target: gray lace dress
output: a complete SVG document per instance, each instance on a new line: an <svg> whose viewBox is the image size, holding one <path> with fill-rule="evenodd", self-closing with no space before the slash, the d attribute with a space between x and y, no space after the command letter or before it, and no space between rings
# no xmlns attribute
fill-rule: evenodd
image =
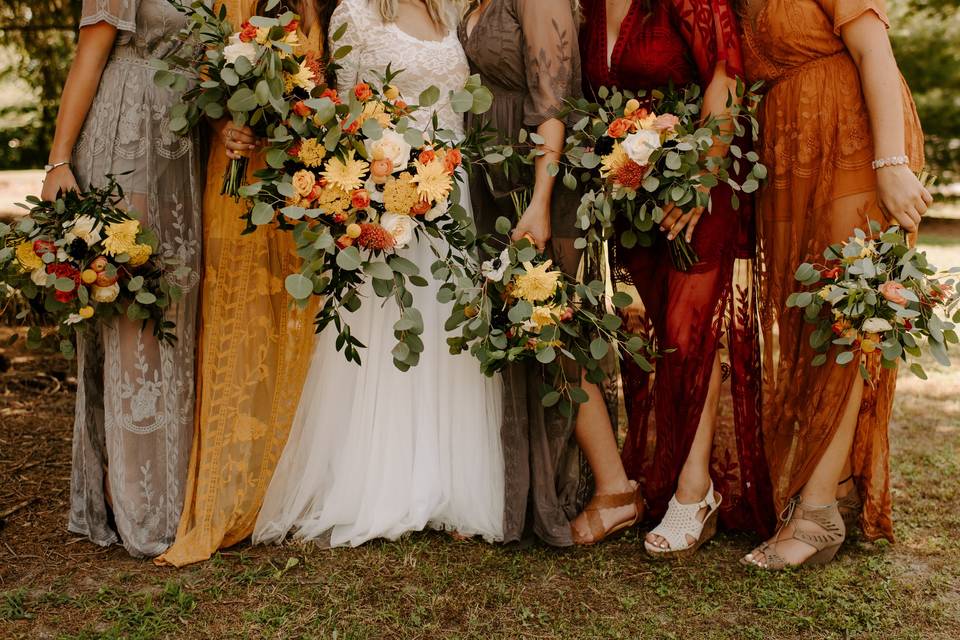
<svg viewBox="0 0 960 640"><path fill-rule="evenodd" d="M142 221L158 233L162 252L176 255L192 272L182 283L187 293L167 316L176 323L177 345L160 344L139 322L117 320L81 337L78 347L78 384L74 436L69 529L102 546L121 542L132 556L156 556L172 543L182 509L194 410L194 355L197 319L202 185L197 142L191 138L179 138L168 130L168 111L177 98L171 91L155 87L149 61L176 46L178 32L185 22L182 15L166 0L83 0L81 27L106 22L118 28L117 40L73 154L74 170L81 188L102 183L106 174L118 174L128 208L140 213ZM109 487L112 509L107 506L105 486Z"/></svg>
<svg viewBox="0 0 960 640"><path fill-rule="evenodd" d="M566 99L581 95L581 78L577 28L569 0L493 0L477 15L471 16L460 26L460 37L474 73L479 73L485 86L495 94L491 110L479 118L498 132L502 141L515 143L522 128L533 131L543 122L557 115ZM592 495L593 485L589 469L573 438L574 421L541 406L542 367L516 364L504 372L504 413L501 433L505 457L506 489L504 541L519 541L529 531L552 546L568 546L573 544L569 522ZM471 193L478 232L492 233L498 216L517 219L511 193L532 186L533 175L508 177L494 170L489 184L479 170L471 177ZM567 189L557 180L552 199L552 236L548 252L567 274L576 274L581 254L572 245L578 234L575 225L580 195Z"/></svg>

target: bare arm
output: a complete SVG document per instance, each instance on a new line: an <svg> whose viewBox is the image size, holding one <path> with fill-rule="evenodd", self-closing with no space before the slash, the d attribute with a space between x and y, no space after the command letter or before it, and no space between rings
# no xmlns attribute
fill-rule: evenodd
<svg viewBox="0 0 960 640"><path fill-rule="evenodd" d="M533 237L536 245L542 251L551 237L551 215L552 195L556 177L549 174L549 164L559 163L562 150L564 146L566 132L565 123L554 118L545 121L537 128L537 132L545 141L537 148L543 153L535 161L535 181L530 203L513 232L513 240L519 240L528 234Z"/></svg>
<svg viewBox="0 0 960 640"><path fill-rule="evenodd" d="M75 145L99 87L100 80L116 38L117 30L113 25L102 22L81 28L77 51L62 94L54 138L49 157L49 164L70 162ZM54 200L60 191L77 190L77 183L70 165L63 165L47 174L40 197L46 200Z"/></svg>
<svg viewBox="0 0 960 640"><path fill-rule="evenodd" d="M869 113L871 129L874 133L874 158L887 158L904 155L905 134L903 102L901 98L901 78L884 24L874 12L868 12L842 27L841 36L859 70L862 88ZM916 232L922 215L932 201L932 197L907 165L886 166L877 170L878 198L882 209L908 232Z"/></svg>

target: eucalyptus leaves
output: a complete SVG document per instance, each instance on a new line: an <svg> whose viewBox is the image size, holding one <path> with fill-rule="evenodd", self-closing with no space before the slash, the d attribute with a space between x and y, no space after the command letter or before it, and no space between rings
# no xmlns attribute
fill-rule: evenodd
<svg viewBox="0 0 960 640"><path fill-rule="evenodd" d="M921 356L924 348L942 365L949 366L948 345L958 343L956 323L960 322L960 295L957 290L958 266L944 272L929 264L926 254L909 245L903 232L896 225L882 232L879 224L871 220L869 234L859 229L846 241L829 247L823 252L824 263L802 263L794 276L806 289L789 295L787 306L803 309L805 320L817 326L810 338L810 344L818 352L811 362L815 367L827 363L829 349L836 347L834 361L841 365L857 362L865 379L871 378L862 356L878 353L883 367L894 368L899 360L908 362ZM926 374L919 362L911 362L910 371L925 380Z"/></svg>

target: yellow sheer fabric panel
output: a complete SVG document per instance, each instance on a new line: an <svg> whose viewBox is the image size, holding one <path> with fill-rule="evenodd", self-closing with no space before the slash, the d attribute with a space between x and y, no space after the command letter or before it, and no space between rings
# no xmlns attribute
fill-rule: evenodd
<svg viewBox="0 0 960 640"><path fill-rule="evenodd" d="M242 235L244 203L220 195L221 180L228 163L221 139L212 140L204 202L204 268L196 423L185 505L175 544L156 562L180 566L208 559L216 550L236 544L251 534L266 490L288 436L312 354L314 305L304 310L293 307L284 287L284 278L300 268L291 233L262 228L249 235ZM253 2L225 2L234 27L250 16ZM323 35L316 27L304 41L304 48L320 52ZM262 157L252 158L247 177L265 165Z"/></svg>

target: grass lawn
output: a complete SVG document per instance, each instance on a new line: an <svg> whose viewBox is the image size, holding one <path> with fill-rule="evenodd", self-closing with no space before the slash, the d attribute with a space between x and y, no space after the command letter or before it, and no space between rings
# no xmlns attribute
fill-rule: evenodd
<svg viewBox="0 0 960 640"><path fill-rule="evenodd" d="M8 348L11 369L0 375L0 479L0 515L7 520L0 532L0 638L658 638L746 639L795 638L960 639L960 401L960 372L925 363L931 379L925 383L903 373L891 431L897 545L848 542L834 563L823 569L770 574L744 569L736 561L756 540L723 533L686 564L651 562L642 550L640 531L593 549L506 548L457 541L436 533L414 535L396 543L372 543L358 549L320 550L311 545L258 548L241 545L201 565L177 571L130 559L121 549L100 549L66 532L73 385L68 362ZM932 225L925 241L935 265L960 264L960 222Z"/></svg>

